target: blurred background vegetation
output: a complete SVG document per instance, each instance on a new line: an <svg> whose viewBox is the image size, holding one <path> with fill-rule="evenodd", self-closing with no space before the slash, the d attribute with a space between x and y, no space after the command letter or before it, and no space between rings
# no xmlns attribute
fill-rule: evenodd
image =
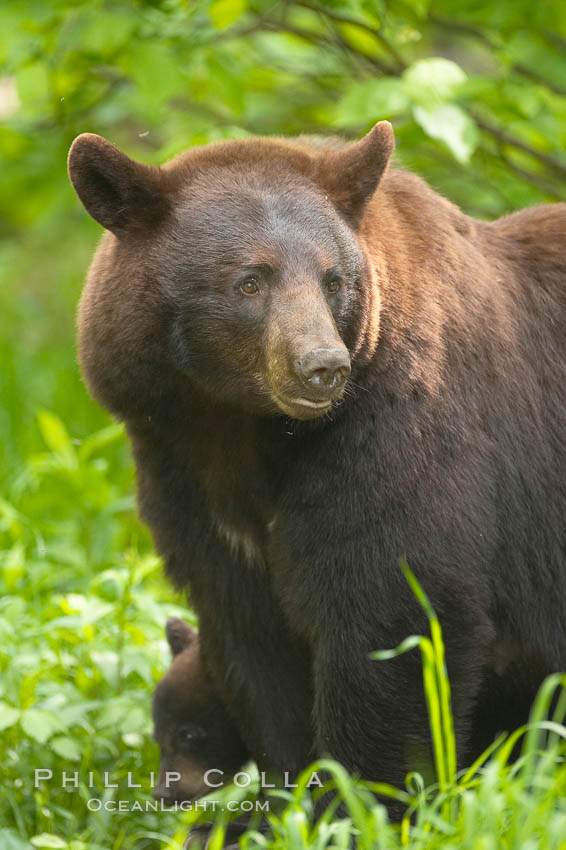
<svg viewBox="0 0 566 850"><path fill-rule="evenodd" d="M5 782L0 801L0 846L13 850L23 847L135 847L162 846L156 831L173 822L138 817L113 823L86 813L84 801L60 791L47 799L28 784L31 765L66 770L69 762L97 773L156 768L156 749L149 741L149 692L166 662L162 631L165 618L181 601L164 585L148 537L133 516L133 473L122 432L89 400L76 368L73 319L85 271L101 230L84 213L66 178L66 153L73 138L84 130L102 134L140 160L158 164L192 145L251 134L339 133L346 138L360 137L377 119L390 118L396 130L398 163L415 170L471 214L491 218L533 203L566 199L566 4L549 0L341 0L323 3L250 0L11 0L0 5L0 495L0 756Z"/></svg>

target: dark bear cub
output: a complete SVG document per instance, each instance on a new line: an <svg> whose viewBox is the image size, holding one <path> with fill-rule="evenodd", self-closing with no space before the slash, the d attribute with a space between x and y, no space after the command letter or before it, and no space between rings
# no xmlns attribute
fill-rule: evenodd
<svg viewBox="0 0 566 850"><path fill-rule="evenodd" d="M154 795L168 804L195 799L208 793L220 783L227 783L249 757L246 749L234 724L221 702L212 679L206 670L200 651L198 633L179 618L173 617L167 621L166 634L173 656L171 666L158 684L153 697L154 736L160 748L160 772ZM212 771L209 785L206 781L206 771Z"/></svg>

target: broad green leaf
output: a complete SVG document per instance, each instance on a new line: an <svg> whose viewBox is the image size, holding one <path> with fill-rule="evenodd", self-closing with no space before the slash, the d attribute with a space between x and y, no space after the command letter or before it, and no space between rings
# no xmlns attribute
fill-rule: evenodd
<svg viewBox="0 0 566 850"><path fill-rule="evenodd" d="M91 656L94 664L99 670L110 686L113 688L117 687L118 683L119 657L117 653L113 651L92 651Z"/></svg>
<svg viewBox="0 0 566 850"><path fill-rule="evenodd" d="M129 648L124 651L123 674L126 676L135 671L148 685L152 685L153 675L151 658L146 651L135 648Z"/></svg>
<svg viewBox="0 0 566 850"><path fill-rule="evenodd" d="M430 0L404 0L407 6L413 10L416 15L420 18L425 18L429 8L430 4Z"/></svg>
<svg viewBox="0 0 566 850"><path fill-rule="evenodd" d="M247 9L247 0L214 0L209 7L209 13L213 23L218 29L223 29L234 23Z"/></svg>
<svg viewBox="0 0 566 850"><path fill-rule="evenodd" d="M375 53L377 43L374 35L365 29L353 24L342 24L339 28L339 32L346 42L350 44L361 52L367 55L371 55Z"/></svg>
<svg viewBox="0 0 566 850"><path fill-rule="evenodd" d="M18 720L20 716L20 710L0 700L0 731L1 731L14 725Z"/></svg>
<svg viewBox="0 0 566 850"><path fill-rule="evenodd" d="M131 700L120 697L116 697L109 700L101 711L96 724L101 728L105 727L109 727L115 730L123 725L127 728L127 720L132 711L133 707ZM132 731L125 727L124 732Z"/></svg>
<svg viewBox="0 0 566 850"><path fill-rule="evenodd" d="M120 730L123 734L144 732L148 733L151 727L149 712L138 706L134 706L122 719L120 726Z"/></svg>
<svg viewBox="0 0 566 850"><path fill-rule="evenodd" d="M340 126L346 126L350 125L361 126L377 121L383 118L390 118L401 114L409 109L410 103L401 80L392 78L379 78L351 85L336 107L336 119Z"/></svg>
<svg viewBox="0 0 566 850"><path fill-rule="evenodd" d="M25 573L25 550L22 542L18 542L6 552L2 566L2 576L8 591L12 590Z"/></svg>
<svg viewBox="0 0 566 850"><path fill-rule="evenodd" d="M71 761L80 761L81 753L77 742L73 739L66 736L59 736L50 740L50 748L62 758Z"/></svg>
<svg viewBox="0 0 566 850"><path fill-rule="evenodd" d="M59 417L47 410L42 410L37 413L38 424L43 438L49 449L60 457L70 467L76 467L76 453L66 427Z"/></svg>
<svg viewBox="0 0 566 850"><path fill-rule="evenodd" d="M81 461L85 461L89 459L93 453L97 453L118 442L124 441L124 427L120 424L113 424L91 435L83 441L78 450L78 455Z"/></svg>
<svg viewBox="0 0 566 850"><path fill-rule="evenodd" d="M122 739L125 744L132 749L139 751L142 747L144 743L144 738L140 733L134 732L122 733Z"/></svg>
<svg viewBox="0 0 566 850"><path fill-rule="evenodd" d="M84 41L93 52L99 53L104 56L124 44L131 35L133 30L139 25L140 20L133 10L126 7L120 8L119 4L109 4L107 8L101 7L93 9L87 20L84 30L81 34Z"/></svg>
<svg viewBox="0 0 566 850"><path fill-rule="evenodd" d="M416 106L413 112L415 119L429 137L444 142L458 161L464 164L468 163L479 141L479 134L475 123L471 117L459 107L453 104L443 104L430 108Z"/></svg>
<svg viewBox="0 0 566 850"><path fill-rule="evenodd" d="M161 43L149 41L140 41L128 58L124 60L124 65L139 88L140 95L148 103L155 105L162 105L175 95L180 95L189 91L189 85L182 68L175 60L171 46Z"/></svg>
<svg viewBox="0 0 566 850"><path fill-rule="evenodd" d="M35 847L41 850L64 850L68 847L68 843L64 840L53 834L47 833L42 833L31 838L31 844Z"/></svg>
<svg viewBox="0 0 566 850"><path fill-rule="evenodd" d="M50 86L47 65L46 61L39 60L29 64L25 64L18 71L16 79L18 96L24 111L31 116L44 113L49 107Z"/></svg>
<svg viewBox="0 0 566 850"><path fill-rule="evenodd" d="M30 737L41 744L45 744L50 737L57 731L60 731L62 725L57 716L49 712L37 709L25 709L21 715L21 726L24 732Z"/></svg>
<svg viewBox="0 0 566 850"><path fill-rule="evenodd" d="M0 847L4 850L30 850L30 845L28 840L24 839L13 830L11 829L0 829Z"/></svg>
<svg viewBox="0 0 566 850"><path fill-rule="evenodd" d="M69 594L58 599L59 604L65 613L71 615L79 613L82 625L88 625L93 623L102 617L113 611L113 606L93 596L84 596L80 594Z"/></svg>
<svg viewBox="0 0 566 850"><path fill-rule="evenodd" d="M430 58L418 61L405 71L403 75L404 88L407 95L413 102L429 108L444 101L452 99L458 94L460 87L467 81L467 75L455 62L442 58Z"/></svg>

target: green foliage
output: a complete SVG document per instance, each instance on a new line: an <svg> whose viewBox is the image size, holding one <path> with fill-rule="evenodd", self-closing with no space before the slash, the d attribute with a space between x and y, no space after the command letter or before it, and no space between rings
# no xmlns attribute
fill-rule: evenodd
<svg viewBox="0 0 566 850"><path fill-rule="evenodd" d="M151 551L147 536L134 521L130 469L124 458L124 439L122 426L111 425L81 441L72 440L60 418L44 410L38 414L39 428L48 450L32 455L0 505L0 757L3 769L0 821L37 847L82 847L66 841L77 834L92 847L108 847L109 819L87 814L88 797L124 795L124 790L104 789L104 773L114 782L125 783L129 772L145 781L144 798L150 798L150 772L157 770L157 747L151 743L150 694L168 659L163 623L170 612L188 616L161 578L159 561ZM167 829L171 837L179 828L170 816L151 814L140 823L130 822L130 835L123 837L123 824L116 824L117 847L153 847L149 833ZM61 773L79 771L81 785L71 791L61 787ZM35 768L53 771L53 780L34 788ZM88 789L88 773L92 772L95 790Z"/></svg>
<svg viewBox="0 0 566 850"><path fill-rule="evenodd" d="M132 466L122 431L89 399L76 368L74 314L86 267L100 231L81 208L66 179L66 154L73 137L84 130L101 133L139 159L158 164L189 146L249 134L339 133L354 139L383 117L395 124L399 162L423 174L436 188L474 214L490 218L532 203L566 199L566 4L500 0L331 0L325 4L309 0L11 0L0 5L0 761L0 848L136 849L180 847L187 824L199 815L92 813L87 810L89 771L100 789L105 771L124 782L129 772L144 776L157 767L157 748L150 740L150 692L168 660L162 629L169 613L190 614L163 581L147 533L135 520ZM431 617L431 636L412 641L423 653L440 788L427 789L420 778L411 776L407 789L373 788L407 801L416 809L413 826L392 827L366 788L329 762L323 763L346 802L351 817L336 821L331 807L316 826L305 776L272 818L273 848L348 847L352 832L361 835L359 847L566 848L566 775L556 739L563 729L546 721L553 744L539 759L536 726L528 734L524 759L512 767L507 762L515 738L500 742L490 763L454 780L448 687L442 672L438 626ZM33 768L80 771L81 783L76 794L54 784L34 789ZM547 689L534 711L539 727L550 699ZM243 842L249 849L266 845L264 837L249 835ZM108 798L132 796L121 789L104 790ZM225 824L221 816L215 841L220 841ZM151 798L146 787L135 795Z"/></svg>

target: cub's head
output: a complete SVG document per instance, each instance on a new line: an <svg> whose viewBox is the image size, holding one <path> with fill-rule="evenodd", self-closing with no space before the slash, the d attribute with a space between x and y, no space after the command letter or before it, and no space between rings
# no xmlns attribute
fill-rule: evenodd
<svg viewBox="0 0 566 850"><path fill-rule="evenodd" d="M75 139L69 155L69 174L85 209L109 231L95 257L81 305L79 323L81 361L94 395L120 416L147 414L188 394L259 415L283 414L305 420L326 414L345 391L353 362L370 335L376 336L379 306L358 228L365 207L377 187L394 148L391 124L382 121L361 141L346 145L327 145L280 139L251 139L218 143L189 151L160 169L136 163L102 138L88 133Z"/></svg>
<svg viewBox="0 0 566 850"><path fill-rule="evenodd" d="M167 672L158 684L153 697L154 736L160 748L160 773L154 795L168 804L195 799L209 792L221 783L228 783L248 758L247 751L234 724L225 710L212 680L205 669L200 654L198 634L179 618L170 618L167 623L166 635L173 654L173 660ZM205 779L207 771L211 771L209 785Z"/></svg>

